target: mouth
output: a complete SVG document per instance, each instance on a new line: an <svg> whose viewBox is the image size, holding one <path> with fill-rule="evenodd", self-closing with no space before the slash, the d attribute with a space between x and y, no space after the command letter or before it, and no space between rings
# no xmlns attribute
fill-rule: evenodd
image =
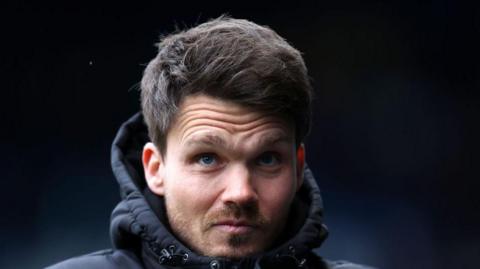
<svg viewBox="0 0 480 269"><path fill-rule="evenodd" d="M250 233L254 231L259 228L259 226L251 222L246 221L234 220L224 220L216 222L211 227L227 233L238 234L245 234Z"/></svg>

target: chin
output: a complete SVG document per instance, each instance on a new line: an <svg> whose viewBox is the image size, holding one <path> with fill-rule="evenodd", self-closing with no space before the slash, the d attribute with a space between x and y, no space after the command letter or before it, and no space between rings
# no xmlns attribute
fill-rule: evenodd
<svg viewBox="0 0 480 269"><path fill-rule="evenodd" d="M258 254L264 250L265 242L261 242L264 240L256 240L251 236L242 236L236 235L238 236L231 236L218 251L218 255L214 255L217 256L224 257L233 259L242 258Z"/></svg>
<svg viewBox="0 0 480 269"><path fill-rule="evenodd" d="M207 256L221 257L225 258L234 259L244 258L246 257L253 256L260 253L265 249L261 248L260 249L261 243L257 242L252 245L248 245L234 246L228 244L223 246L219 246L219 247L207 252Z"/></svg>
<svg viewBox="0 0 480 269"><path fill-rule="evenodd" d="M211 256L220 257L226 258L233 259L238 259L247 257L255 255L259 253L261 251L251 249L237 248L229 248L227 249L220 250L207 256Z"/></svg>
<svg viewBox="0 0 480 269"><path fill-rule="evenodd" d="M269 241L259 236L246 235L230 235L230 236L219 238L210 238L207 240L202 241L202 243L196 242L196 244L191 244L194 246L193 249L202 255L206 256L215 257L219 257L231 259L238 259L253 256L263 252L270 246Z"/></svg>

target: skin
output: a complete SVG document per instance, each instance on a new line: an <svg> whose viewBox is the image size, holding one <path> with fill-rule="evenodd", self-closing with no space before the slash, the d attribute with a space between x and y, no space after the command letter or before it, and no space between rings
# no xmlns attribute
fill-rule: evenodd
<svg viewBox="0 0 480 269"><path fill-rule="evenodd" d="M255 111L251 109L229 102L202 95L186 97L179 107L179 112L167 136L167 151L163 157L153 143L148 143L143 147L143 163L148 186L154 193L165 198L168 219L174 234L193 250L203 255L216 257L239 258L256 254L269 248L284 228L291 203L303 180L304 146L295 147L294 126L280 118Z"/></svg>

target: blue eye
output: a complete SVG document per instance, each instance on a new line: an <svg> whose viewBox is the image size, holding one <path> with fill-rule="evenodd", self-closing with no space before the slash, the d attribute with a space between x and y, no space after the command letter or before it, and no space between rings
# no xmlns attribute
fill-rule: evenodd
<svg viewBox="0 0 480 269"><path fill-rule="evenodd" d="M272 152L265 152L267 153L263 153L257 160L257 164L260 165L267 166L271 166L278 165L280 161L278 155Z"/></svg>
<svg viewBox="0 0 480 269"><path fill-rule="evenodd" d="M200 165L206 166L210 166L214 165L217 161L216 156L213 154L209 153L207 154L202 154L198 156L197 161Z"/></svg>

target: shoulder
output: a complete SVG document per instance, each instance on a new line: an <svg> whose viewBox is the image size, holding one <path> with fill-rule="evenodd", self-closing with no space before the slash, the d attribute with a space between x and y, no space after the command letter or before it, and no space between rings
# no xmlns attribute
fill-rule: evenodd
<svg viewBox="0 0 480 269"><path fill-rule="evenodd" d="M110 249L106 250L103 250L88 254L71 258L48 267L45 269L81 269L85 268L94 269L100 268L105 269L117 269L123 268L138 269L142 268L141 264L137 257L132 252L124 250L115 250Z"/></svg>

